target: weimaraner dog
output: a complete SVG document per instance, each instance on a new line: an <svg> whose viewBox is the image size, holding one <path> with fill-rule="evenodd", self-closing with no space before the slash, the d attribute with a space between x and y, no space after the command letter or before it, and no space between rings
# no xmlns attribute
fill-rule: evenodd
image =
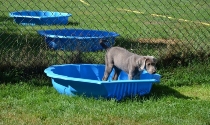
<svg viewBox="0 0 210 125"><path fill-rule="evenodd" d="M100 45L106 50L105 61L105 71L102 80L105 81L107 80L113 68L114 68L115 71L112 80L117 80L121 70L125 71L128 75L129 80L138 79L140 79L140 74L143 70L147 70L148 73L152 74L156 73L156 67L157 59L152 56L141 56L130 52L123 48L119 47L113 47L109 48L104 44L105 40L100 40Z"/></svg>

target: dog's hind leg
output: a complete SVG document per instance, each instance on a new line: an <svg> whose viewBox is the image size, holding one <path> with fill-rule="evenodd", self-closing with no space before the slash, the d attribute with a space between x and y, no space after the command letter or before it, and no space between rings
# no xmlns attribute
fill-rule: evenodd
<svg viewBox="0 0 210 125"><path fill-rule="evenodd" d="M114 75L112 79L113 80L117 80L121 71L120 69L115 66L113 67L115 71L114 74Z"/></svg>

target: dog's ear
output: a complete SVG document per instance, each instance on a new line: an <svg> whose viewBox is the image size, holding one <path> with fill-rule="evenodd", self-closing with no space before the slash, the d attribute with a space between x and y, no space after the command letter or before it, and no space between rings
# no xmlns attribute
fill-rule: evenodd
<svg viewBox="0 0 210 125"><path fill-rule="evenodd" d="M147 58L146 57L142 57L141 61L142 61L141 69L144 70L145 66L146 66L146 62Z"/></svg>
<svg viewBox="0 0 210 125"><path fill-rule="evenodd" d="M146 63L147 58L146 57L142 57L138 59L137 63L140 69L143 70L144 70Z"/></svg>

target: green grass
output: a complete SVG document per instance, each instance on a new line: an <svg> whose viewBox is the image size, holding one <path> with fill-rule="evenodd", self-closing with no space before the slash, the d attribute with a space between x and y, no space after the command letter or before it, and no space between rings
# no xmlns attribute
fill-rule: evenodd
<svg viewBox="0 0 210 125"><path fill-rule="evenodd" d="M83 0L86 4L78 0L64 0L60 1L38 0L29 1L17 0L0 0L1 7L0 14L0 87L0 124L67 124L137 124L169 125L174 124L180 125L205 124L210 124L210 107L209 62L209 41L210 37L209 14L209 0L203 0L199 1L195 0L188 1L188 0L173 1L163 0L159 1L149 0L142 1L136 0L131 1L127 0L116 1L112 0L102 0L98 1L94 0ZM44 39L37 34L36 30L47 29L56 29L58 28L75 28L94 29L114 31L121 35L116 40L115 46L122 46L135 53L146 55L146 54L153 55L161 59L158 68L158 73L162 75L161 81L160 85L154 85L150 94L143 97L135 97L131 99L125 99L120 102L114 100L96 99L81 97L72 97L58 94L52 86L49 79L43 75L43 71L48 65L67 63L104 63L104 51L83 53L79 52L54 51L49 49L45 44ZM15 24L12 19L8 17L9 12L20 10L32 10L30 9L66 12L73 14L69 19L69 24L64 26L57 25L53 26L23 26ZM178 44L170 44L162 43L173 40ZM157 42L151 45L150 41ZM138 41L140 38L144 43Z"/></svg>
<svg viewBox="0 0 210 125"><path fill-rule="evenodd" d="M85 1L91 5L88 6L79 1L69 1L65 0L56 5L54 1L42 1L36 0L27 2L23 2L20 0L18 0L14 3L12 5L10 1L2 2L3 6L2 10L4 10L2 14L3 17L8 17L8 12L18 10L29 10L33 8L35 10L46 10L66 12L72 13L72 17L70 17L69 21L79 23L75 27L74 25L60 26L37 26L33 27L29 26L26 27L22 26L18 26L12 22L12 20L8 19L3 22L4 25L9 24L11 25L5 28L10 30L13 32L15 31L29 34L28 31L35 34L37 29L60 28L64 27L87 28L100 29L113 30L124 36L131 38L169 38L169 39L178 37L179 35L182 40L183 36L189 39L190 38L192 39L197 37L190 33L191 32L197 35L201 31L203 37L207 36L209 28L208 26L197 24L194 22L199 21L208 23L209 19L206 18L208 15L209 6L206 1L198 1L194 0L190 2L183 0L178 2L170 1L143 1L142 2L136 1L131 2L127 0L119 1L112 1L108 2L103 0L101 1L95 1L89 0ZM152 16L151 14L163 15L175 18L176 19L171 20L167 18ZM142 12L145 14L139 14L131 12L127 12L119 9L127 9L129 10ZM189 23L178 21L178 19L183 19L193 21Z"/></svg>
<svg viewBox="0 0 210 125"><path fill-rule="evenodd" d="M50 86L37 86L26 83L18 83L14 85L10 84L5 85L1 83L0 88L0 114L1 124L111 124L161 124L165 125L174 124L183 124L187 125L196 124L209 124L210 122L210 86L207 84L192 86L175 87L169 88L163 85L156 85L154 86L151 94L145 97L129 99L126 99L121 102L115 102L114 100L96 99L81 97L71 97L59 94Z"/></svg>
<svg viewBox="0 0 210 125"><path fill-rule="evenodd" d="M162 75L162 84L164 84L170 86L184 86L199 85L204 83L208 83L210 79L209 75L210 71L208 67L209 67L209 64L203 63L195 63L186 67L180 66L180 67L163 69L159 69L158 72L158 73Z"/></svg>
<svg viewBox="0 0 210 125"><path fill-rule="evenodd" d="M209 75L209 70L204 68L209 67L209 64L202 68L203 64L195 64L187 67L182 67L172 68L165 70L161 69L157 71L162 75L160 84L154 84L150 94L142 97L126 98L119 102L112 100L101 99L97 100L96 99L76 96L77 97L70 97L65 95L61 95L52 87L50 79L45 76L39 77L32 77L27 80L25 79L20 81L14 79L21 79L17 73L17 76L13 71L13 77L9 78L11 80L3 82L5 83L0 85L0 120L2 124L156 124L170 125L173 124L183 124L187 125L196 124L210 124L210 94ZM19 74L20 71L15 71Z"/></svg>

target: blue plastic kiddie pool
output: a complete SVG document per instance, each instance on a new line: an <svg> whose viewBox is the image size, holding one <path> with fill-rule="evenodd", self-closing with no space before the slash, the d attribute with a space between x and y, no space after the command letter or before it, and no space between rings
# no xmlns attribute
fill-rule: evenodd
<svg viewBox="0 0 210 125"><path fill-rule="evenodd" d="M101 81L102 78L104 73L105 65L99 64L65 64L61 65L54 65L47 68L44 71L51 79L53 86L59 93L73 96L76 95L83 95L89 97L101 98L100 97L111 99L109 98L115 98L113 99L119 100L123 99L125 97L131 97L136 95L140 95L141 96L150 93L151 88L154 82L155 83L159 83L160 81L160 77L162 77L158 74L150 74L145 71L140 75L140 80L128 80L128 75L124 72L122 71L117 81L112 81L111 78L113 76L113 72L111 73L109 78L108 81Z"/></svg>
<svg viewBox="0 0 210 125"><path fill-rule="evenodd" d="M49 47L50 48L56 50L74 51L91 52L101 50L103 49L99 43L100 39L106 40L105 44L109 47L111 47L115 42L115 38L120 35L118 33L100 30L84 29L54 29L52 30L39 30L38 33L39 34L44 37L46 42Z"/></svg>
<svg viewBox="0 0 210 125"><path fill-rule="evenodd" d="M32 10L22 10L24 11L19 11L11 12L10 11L9 16L14 18L14 22L18 23L16 24L27 25L64 25L68 23L68 18L72 15L69 13L58 12L48 11Z"/></svg>

